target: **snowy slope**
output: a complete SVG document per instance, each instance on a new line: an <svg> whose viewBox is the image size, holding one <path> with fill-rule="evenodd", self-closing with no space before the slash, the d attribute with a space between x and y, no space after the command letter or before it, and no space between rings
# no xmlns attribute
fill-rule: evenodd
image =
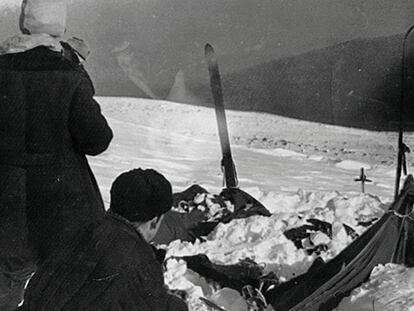
<svg viewBox="0 0 414 311"><path fill-rule="evenodd" d="M255 217L220 225L208 238L207 243L197 244L174 242L167 247L169 256L176 255L207 254L214 262L229 264L248 257L265 266L266 271L275 271L280 278L285 280L305 271L314 258L299 250L281 234L284 230L301 225L307 217L313 217L333 223L333 239L319 234L312 237L314 243L327 243L330 249L322 254L325 259L332 258L352 240L346 234L342 224L348 224L360 233L366 229L357 225L357 221L374 219L381 216L392 198L394 178L393 160L395 135L391 133L378 133L323 125L256 113L229 112L228 116L234 156L239 176L240 187L261 201L273 214L271 218ZM109 202L109 190L111 182L120 172L136 167L152 167L163 173L172 183L175 191L180 191L194 183L198 183L213 193L218 193L223 182L219 166L221 158L215 123L214 110L169 102L123 98L97 98L115 133L115 138L109 150L99 157L89 158L102 190L105 201ZM343 301L337 310L372 310L372 300L376 310L414 310L413 270L391 265L376 269L370 282L354 292L352 297ZM233 297L234 293L219 291L215 293L214 287L186 268L185 263L169 260L166 281L170 287L185 289L190 293L190 310L207 310L199 300L199 296L211 297L225 306ZM373 183L366 185L367 194L360 194L360 185L352 180L358 176L361 166ZM243 310L238 299L234 310Z"/></svg>
<svg viewBox="0 0 414 311"><path fill-rule="evenodd" d="M360 167L365 167L367 176L375 182L366 186L368 191L373 194L390 198L393 192L394 168L389 165L395 158L394 135L330 126L284 118L265 114L229 111L229 132L233 137L233 151L241 186L245 189L257 187L264 191L286 192L295 191L300 188L308 190L328 190L359 191L360 186L352 181L359 175ZM170 178L177 190L196 182L217 188L221 187L220 154L214 111L210 109L163 101L143 100L128 98L98 98L116 133L115 138L108 152L96 159L91 159L103 187L107 189L111 180L119 172L132 166L151 166L159 169Z"/></svg>

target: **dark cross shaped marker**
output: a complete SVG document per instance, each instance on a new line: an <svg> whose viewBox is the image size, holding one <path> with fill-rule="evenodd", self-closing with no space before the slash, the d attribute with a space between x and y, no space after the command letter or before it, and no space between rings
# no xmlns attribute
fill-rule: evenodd
<svg viewBox="0 0 414 311"><path fill-rule="evenodd" d="M367 178L364 172L364 168L361 168L361 172L359 178L353 180L356 182L361 182L362 189L362 193L365 193L365 183L372 182L372 180L368 179Z"/></svg>

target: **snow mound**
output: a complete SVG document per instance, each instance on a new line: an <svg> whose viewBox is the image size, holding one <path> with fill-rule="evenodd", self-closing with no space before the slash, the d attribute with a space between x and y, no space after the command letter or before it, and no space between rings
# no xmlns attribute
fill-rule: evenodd
<svg viewBox="0 0 414 311"><path fill-rule="evenodd" d="M359 170L362 168L364 168L366 170L368 170L372 168L371 165L362 162L351 160L344 160L334 165L337 167L346 170Z"/></svg>
<svg viewBox="0 0 414 311"><path fill-rule="evenodd" d="M254 149L257 151L261 153L273 156L280 157L292 157L304 158L308 157L304 154L296 152L291 150L280 148L276 148L274 149Z"/></svg>
<svg viewBox="0 0 414 311"><path fill-rule="evenodd" d="M319 155L310 155L309 157L308 155L308 159L313 161L318 162L322 161L326 159L326 157Z"/></svg>
<svg viewBox="0 0 414 311"><path fill-rule="evenodd" d="M353 291L350 296L344 299L337 308L336 311L351 311L355 310L362 311L414 311L414 268L408 268L394 264L378 265L373 271L369 281Z"/></svg>

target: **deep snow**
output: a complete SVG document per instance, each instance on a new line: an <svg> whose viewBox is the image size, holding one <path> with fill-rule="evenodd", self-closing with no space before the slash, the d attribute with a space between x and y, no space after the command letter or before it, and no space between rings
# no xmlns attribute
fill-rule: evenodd
<svg viewBox="0 0 414 311"><path fill-rule="evenodd" d="M167 246L168 256L204 253L214 262L231 264L248 257L263 265L266 271L275 271L283 281L307 270L314 257L298 249L281 234L284 230L301 225L307 217L313 217L333 223L333 240L319 233L310 237L315 244L326 243L330 248L322 254L324 259L332 258L351 241L342 224L351 225L359 234L366 229L358 226L357 222L380 217L392 199L394 180L395 134L372 132L299 121L266 114L229 111L228 116L229 128L241 188L261 201L274 215L268 218L258 216L219 225L204 243L182 243L176 241ZM105 202L109 203L109 190L111 182L120 172L136 167L156 168L172 182L175 191L180 191L196 182L213 193L218 193L222 186L222 176L219 165L221 157L217 135L214 110L169 102L126 98L97 98L116 135L110 149L99 157L90 157L90 162L103 192ZM350 298L344 299L337 310L414 310L414 270L394 265L376 268L369 283L355 290ZM226 289L218 290L195 273L187 269L184 263L172 259L167 262L166 282L170 287L184 289L190 293L190 310L209 310L198 300L200 296L208 297L231 310L243 311L243 302L237 294ZM360 194L361 185L353 181L358 177L361 167L365 167L365 174L374 182L366 185L366 194ZM406 141L413 140L411 134Z"/></svg>

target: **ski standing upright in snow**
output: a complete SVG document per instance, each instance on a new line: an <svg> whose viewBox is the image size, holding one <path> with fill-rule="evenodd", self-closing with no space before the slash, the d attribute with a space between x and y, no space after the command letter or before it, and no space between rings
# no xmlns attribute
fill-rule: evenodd
<svg viewBox="0 0 414 311"><path fill-rule="evenodd" d="M218 127L219 136L222 150L222 168L224 172L224 176L226 188L236 188L238 185L236 170L232 157L229 138L228 130L225 112L223 94L219 69L216 55L212 46L208 42L205 46L205 57L208 67L210 78L210 83L212 91Z"/></svg>

